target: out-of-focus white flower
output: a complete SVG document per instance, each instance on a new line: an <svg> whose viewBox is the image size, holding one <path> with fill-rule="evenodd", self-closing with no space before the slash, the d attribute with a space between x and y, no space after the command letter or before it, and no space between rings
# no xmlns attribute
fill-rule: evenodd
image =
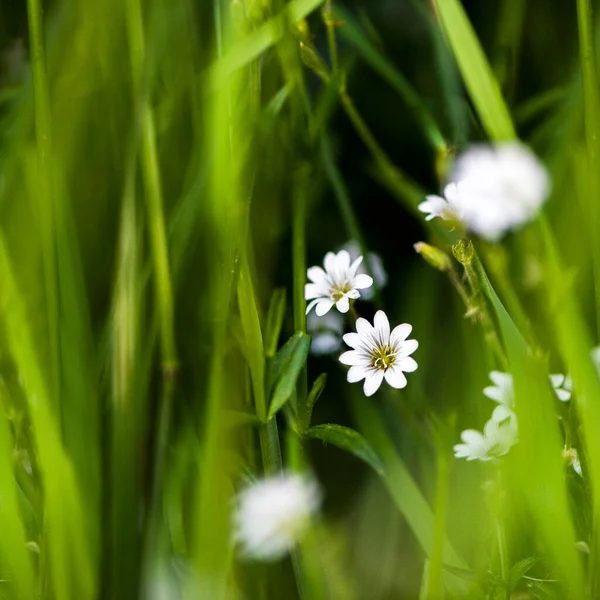
<svg viewBox="0 0 600 600"><path fill-rule="evenodd" d="M345 249L337 253L329 252L324 257L324 268L313 266L307 270L307 277L312 282L305 285L305 300L312 300L308 305L306 310L307 314L316 306L315 312L319 316L326 314L334 305L342 313L349 312L349 300L361 297L358 290L369 288L373 283L373 278L363 273L358 275L357 271L362 261L362 255L351 263L350 255Z"/></svg>
<svg viewBox="0 0 600 600"><path fill-rule="evenodd" d="M319 508L321 501L321 495L318 485L312 479L296 474L283 474L258 481L241 491L238 496L235 517L235 529L236 539L241 545L242 553L245 557L266 561L279 559L289 552L304 533L311 517Z"/></svg>
<svg viewBox="0 0 600 600"><path fill-rule="evenodd" d="M562 453L563 459L568 463L579 476L582 476L582 469L577 450L574 448L569 448L565 447Z"/></svg>
<svg viewBox="0 0 600 600"><path fill-rule="evenodd" d="M473 146L458 157L450 178L451 183L444 190L445 199L438 196L430 196L418 208L423 212L428 213L427 220L439 216L445 219L457 218L471 231L491 241L497 241L507 232L532 220L548 197L550 190L549 176L544 166L528 148L520 143L512 142L493 146L480 144Z"/></svg>
<svg viewBox="0 0 600 600"><path fill-rule="evenodd" d="M307 331L312 337L310 352L317 356L321 356L336 353L342 348L342 337L344 330L344 318L339 312L331 311L325 315L319 318L314 312L309 313L307 317Z"/></svg>
<svg viewBox="0 0 600 600"><path fill-rule="evenodd" d="M570 400L572 393L572 385L571 378L565 375L561 374L553 374L549 376L551 384L559 400L563 402L566 402Z"/></svg>
<svg viewBox="0 0 600 600"><path fill-rule="evenodd" d="M380 310L375 314L373 326L364 318L357 319L356 324L357 332L344 335L344 342L353 349L342 354L339 359L341 363L350 366L347 376L348 382L353 383L365 379L363 389L366 396L371 396L378 390L384 378L388 384L395 388L403 388L408 384L404 372L414 372L418 366L415 360L410 355L418 348L418 342L413 339L407 339L412 330L412 326L408 324L400 324L391 331L388 318L384 312Z"/></svg>
<svg viewBox="0 0 600 600"><path fill-rule="evenodd" d="M518 441L518 432L516 415L509 409L501 405L495 409L491 419L485 424L483 432L472 430L463 431L461 435L462 443L454 446L455 457L464 458L468 461L476 460L487 461L504 456Z"/></svg>
<svg viewBox="0 0 600 600"><path fill-rule="evenodd" d="M381 290L387 285L388 277L386 272L383 266L383 262L381 258L377 253L370 252L366 254L366 258L364 262L360 264L357 270L357 274L366 274L365 263L367 263L368 269L374 281L374 286L364 289L361 293L361 297L367 300L372 299L374 292L374 288ZM359 244L354 240L350 240L341 247L349 252L352 261L358 259L361 254L361 250Z"/></svg>
<svg viewBox="0 0 600 600"><path fill-rule="evenodd" d="M512 375L497 371L493 371L488 374L490 379L494 385L485 387L483 391L484 395L496 402L508 408L512 408L514 400L514 388Z"/></svg>

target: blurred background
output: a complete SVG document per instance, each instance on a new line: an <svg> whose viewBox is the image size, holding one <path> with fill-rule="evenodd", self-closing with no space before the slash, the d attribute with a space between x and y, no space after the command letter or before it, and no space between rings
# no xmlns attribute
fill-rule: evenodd
<svg viewBox="0 0 600 600"><path fill-rule="evenodd" d="M45 3L38 19L46 56L32 55L31 15L40 9L37 1L2 3L0 25L0 183L2 343L0 365L8 424L3 440L14 450L2 484L13 488L23 530L12 532L1 551L4 557L30 543L22 563L7 566L6 598L220 598L224 579L232 598L296 598L293 564L287 559L274 566L238 562L227 548L230 496L245 476L262 471L255 426L228 425L222 409L251 412L257 391L256 327L266 343L269 306L275 289L287 290L279 347L304 325L301 275L353 238L380 258L389 280L373 300L356 303L359 314L369 318L383 307L394 324L408 322L421 345L415 357L420 366L404 392L385 390L367 400L332 356L309 355L303 387L327 372L327 385L314 411L312 424L334 423L360 430L394 464L394 485L352 454L318 440L302 440L303 454L324 490L323 518L317 533L328 598L382 600L419 598L427 562L420 533L397 503L414 482L428 505L439 502L439 453L445 454L449 489L446 532L474 572L494 571L499 560L483 484L486 465L458 464L451 453L462 429L482 427L490 406L480 395L495 364L477 325L464 317L465 309L449 280L426 264L412 245L428 240L449 253L452 238L426 223L415 207L428 194L439 193L453 156L471 143L489 139L465 88L432 0L333 1L331 8L338 58L333 65L321 3L277 0L106 0L96 3L59 0ZM464 7L492 67L520 138L530 144L551 170L555 190L547 210L579 294L590 331L594 329L588 209L581 180L584 145L576 7L543 0L463 1ZM484 253L502 296L513 285L555 371L563 369L552 333L545 329L547 292L540 288L535 236L527 229ZM285 463L294 452L286 417L277 416ZM535 544L525 535L514 542L515 560L526 555ZM35 571L33 588L18 588ZM586 532L586 507L577 529Z"/></svg>

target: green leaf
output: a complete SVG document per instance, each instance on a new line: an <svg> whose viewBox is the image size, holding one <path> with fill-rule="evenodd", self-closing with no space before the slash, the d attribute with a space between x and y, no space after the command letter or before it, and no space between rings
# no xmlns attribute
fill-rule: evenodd
<svg viewBox="0 0 600 600"><path fill-rule="evenodd" d="M366 439L358 432L350 428L334 424L324 424L315 426L308 429L305 435L310 438L323 440L323 442L332 444L343 450L350 452L373 468L376 472L381 473L383 468L381 459Z"/></svg>
<svg viewBox="0 0 600 600"><path fill-rule="evenodd" d="M268 418L271 419L287 402L294 391L299 374L307 359L311 337L303 333L299 332L292 336L289 340L273 359L271 374L271 380L273 384Z"/></svg>
<svg viewBox="0 0 600 600"><path fill-rule="evenodd" d="M272 294L268 312L265 330L265 353L267 357L271 357L275 355L278 341L282 326L285 309L286 299L286 292L285 288L276 288Z"/></svg>
<svg viewBox="0 0 600 600"><path fill-rule="evenodd" d="M213 90L220 89L234 72L257 58L263 53L282 39L289 23L300 21L318 7L325 0L295 0L288 4L282 12L272 18L263 25L243 39L237 42L220 58L208 69L208 79L211 83Z"/></svg>
<svg viewBox="0 0 600 600"><path fill-rule="evenodd" d="M501 93L499 86L473 29L459 0L434 0L441 20L442 25L458 64L469 93L485 129L492 140L496 141L513 140L516 136L509 112Z"/></svg>
<svg viewBox="0 0 600 600"><path fill-rule="evenodd" d="M507 587L509 592L513 592L521 580L527 573L539 560L537 557L529 557L515 563L511 568L508 577Z"/></svg>
<svg viewBox="0 0 600 600"><path fill-rule="evenodd" d="M316 379L314 383L308 396L307 402L307 406L308 410L312 412L314 406L320 397L323 391L326 384L327 378L327 374L323 373Z"/></svg>
<svg viewBox="0 0 600 600"><path fill-rule="evenodd" d="M261 423L260 419L254 414L242 411L234 410L226 410L224 413L225 424L227 428L234 428L242 426L253 426L260 425Z"/></svg>

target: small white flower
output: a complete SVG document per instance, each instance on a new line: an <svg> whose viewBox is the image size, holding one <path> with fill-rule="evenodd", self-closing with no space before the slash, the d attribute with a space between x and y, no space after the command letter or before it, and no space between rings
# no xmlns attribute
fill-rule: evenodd
<svg viewBox="0 0 600 600"><path fill-rule="evenodd" d="M372 299L374 295L374 288L381 290L387 285L388 277L386 272L383 266L383 262L381 258L376 252L367 253L365 261L358 266L357 274L366 274L364 262L366 262L370 273L373 277L374 283L373 287L366 288L361 293L361 298L368 300ZM352 261L356 260L361 254L360 245L354 240L350 240L341 247L348 251Z"/></svg>
<svg viewBox="0 0 600 600"><path fill-rule="evenodd" d="M493 371L488 374L490 379L494 385L485 387L483 391L484 395L496 402L508 408L512 408L514 401L514 388L512 375L497 371Z"/></svg>
<svg viewBox="0 0 600 600"><path fill-rule="evenodd" d="M342 348L342 336L344 332L344 318L339 312L331 311L322 317L318 317L315 312L309 313L307 317L307 331L312 337L310 352L317 356L321 356L336 353Z"/></svg>
<svg viewBox="0 0 600 600"><path fill-rule="evenodd" d="M361 255L351 264L349 252L342 250L336 254L331 251L324 256L324 268L313 266L307 270L307 275L311 283L305 284L305 300L311 300L306 309L307 315L312 308L316 306L315 312L319 316L326 314L334 305L342 314L349 311L349 300L361 297L358 290L369 288L373 283L373 278L363 273L358 275L357 271L362 261Z"/></svg>
<svg viewBox="0 0 600 600"><path fill-rule="evenodd" d="M509 409L500 404L494 411L491 418L484 427L483 433L475 430L467 430L462 432L461 437L463 443L454 445L455 458L464 458L468 461L476 460L487 461L503 456L518 442L518 431L516 415Z"/></svg>
<svg viewBox="0 0 600 600"><path fill-rule="evenodd" d="M302 476L293 474L280 474L282 475L263 479L242 490L237 497L237 509L235 515L235 528L236 538L242 547L242 554L249 558L264 560L277 560L289 552L304 533L311 517L320 508L321 496L318 486L314 481Z"/></svg>
<svg viewBox="0 0 600 600"><path fill-rule="evenodd" d="M418 205L418 210L426 214L425 220L429 221L436 217L440 217L444 220L460 220L459 210L461 205L458 201L459 187L457 183L451 182L444 187L444 197L433 195L426 196L426 201L422 202Z"/></svg>
<svg viewBox="0 0 600 600"><path fill-rule="evenodd" d="M435 196L428 197L419 207L421 211L429 213L427 220L439 216L447 220L454 215L471 231L491 241L496 241L510 230L532 220L548 197L550 190L550 182L546 169L532 152L521 143L512 142L495 145L475 145L458 157L449 181L458 184L455 188L446 187L444 191L445 199Z"/></svg>
<svg viewBox="0 0 600 600"><path fill-rule="evenodd" d="M571 378L562 374L553 374L549 376L551 384L559 400L563 402L566 402L570 400L572 393L572 385Z"/></svg>
<svg viewBox="0 0 600 600"><path fill-rule="evenodd" d="M341 363L350 366L347 376L348 382L353 383L365 379L363 389L366 396L371 396L378 390L384 378L390 386L398 389L403 388L408 384L404 372L414 372L418 366L415 360L410 355L418 348L418 342L413 339L407 339L412 330L412 326L408 324L397 325L390 333L390 325L386 314L380 310L375 314L373 327L365 318L357 318L356 325L357 333L349 333L343 336L345 343L353 349L342 354L339 359Z"/></svg>

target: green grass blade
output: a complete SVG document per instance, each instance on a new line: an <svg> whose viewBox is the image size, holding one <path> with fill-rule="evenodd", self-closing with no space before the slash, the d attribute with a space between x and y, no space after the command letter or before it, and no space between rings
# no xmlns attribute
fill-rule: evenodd
<svg viewBox="0 0 600 600"><path fill-rule="evenodd" d="M509 112L501 93L500 89L475 33L459 0L434 0L443 27L458 64L469 93L488 136L494 141L504 141L514 139L516 135Z"/></svg>

